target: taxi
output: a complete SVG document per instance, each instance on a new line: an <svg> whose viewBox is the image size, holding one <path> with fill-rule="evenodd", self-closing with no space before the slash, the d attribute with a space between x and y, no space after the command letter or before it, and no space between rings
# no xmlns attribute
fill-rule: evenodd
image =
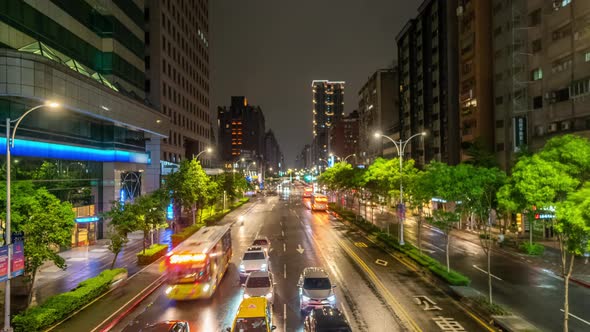
<svg viewBox="0 0 590 332"><path fill-rule="evenodd" d="M276 326L272 325L272 316L270 304L265 297L253 297L244 299L241 303L231 328L226 328L226 332L269 332L276 329Z"/></svg>

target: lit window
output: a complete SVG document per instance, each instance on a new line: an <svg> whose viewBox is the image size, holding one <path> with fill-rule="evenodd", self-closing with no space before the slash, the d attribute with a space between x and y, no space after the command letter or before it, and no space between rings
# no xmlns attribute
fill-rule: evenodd
<svg viewBox="0 0 590 332"><path fill-rule="evenodd" d="M590 51L587 51L584 56L585 60L585 62L590 62Z"/></svg>
<svg viewBox="0 0 590 332"><path fill-rule="evenodd" d="M543 73L542 68L538 68L532 71L532 78L534 81L539 80L541 80L543 77Z"/></svg>
<svg viewBox="0 0 590 332"><path fill-rule="evenodd" d="M571 2L571 0L562 0L562 2L561 6L564 7L570 4Z"/></svg>

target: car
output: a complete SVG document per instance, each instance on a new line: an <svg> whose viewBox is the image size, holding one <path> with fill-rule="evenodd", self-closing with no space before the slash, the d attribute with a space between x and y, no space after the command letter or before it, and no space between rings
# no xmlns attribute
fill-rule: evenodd
<svg viewBox="0 0 590 332"><path fill-rule="evenodd" d="M253 297L251 298L243 299L239 306L238 311L233 321L232 327L227 327L226 332L269 332L277 328L273 325L272 312L270 305L265 297Z"/></svg>
<svg viewBox="0 0 590 332"><path fill-rule="evenodd" d="M271 244L269 239L266 237L258 237L252 242L252 246L258 246L262 248L268 253L270 249Z"/></svg>
<svg viewBox="0 0 590 332"><path fill-rule="evenodd" d="M255 247L249 247L244 254L241 262L239 266L239 271L240 279L244 280L248 277L251 272L258 271L269 271L269 260L268 255L262 247L257 246Z"/></svg>
<svg viewBox="0 0 590 332"><path fill-rule="evenodd" d="M254 297L265 297L272 305L274 298L274 283L272 273L267 271L256 271L250 273L244 284L244 290L243 297L244 299Z"/></svg>
<svg viewBox="0 0 590 332"><path fill-rule="evenodd" d="M189 322L182 320L167 320L163 321L147 325L147 326L140 330L140 332L190 332Z"/></svg>
<svg viewBox="0 0 590 332"><path fill-rule="evenodd" d="M351 332L352 330L345 317L339 309L332 307L324 307L320 309L313 309L305 319L304 324L304 332Z"/></svg>
<svg viewBox="0 0 590 332"><path fill-rule="evenodd" d="M302 314L304 314L311 309L320 308L327 306L335 306L336 298L334 291L335 286L331 281L327 272L323 269L319 267L306 267L300 275L298 283L300 302L300 309Z"/></svg>

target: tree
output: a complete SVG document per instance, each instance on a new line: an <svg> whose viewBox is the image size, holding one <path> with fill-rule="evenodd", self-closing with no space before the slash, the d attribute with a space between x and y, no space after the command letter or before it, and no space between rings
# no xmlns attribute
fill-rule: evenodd
<svg viewBox="0 0 590 332"><path fill-rule="evenodd" d="M498 166L498 164L494 152L490 150L482 140L479 138L472 143L470 143L466 151L466 154L468 158L464 163L479 167L490 168L494 168Z"/></svg>
<svg viewBox="0 0 590 332"><path fill-rule="evenodd" d="M151 242L149 239L152 231L162 228L166 226L166 209L167 195L165 195L165 191L160 189L149 194L138 197L131 207L130 207L136 218L135 224L137 229L142 230L144 239L143 244L143 252L145 252L148 241L153 243L153 236Z"/></svg>
<svg viewBox="0 0 590 332"><path fill-rule="evenodd" d="M420 252L422 252L422 228L424 220L424 206L429 203L434 196L434 188L431 186L430 175L427 171L418 171L409 179L409 183L405 186L409 204L418 210L417 229L417 245Z"/></svg>
<svg viewBox="0 0 590 332"><path fill-rule="evenodd" d="M130 202L126 204L119 201L112 201L111 210L103 213L102 217L106 219L110 219L110 238L109 249L114 255L111 268L114 267L117 258L120 252L128 241L128 234L137 228L137 218L132 204Z"/></svg>
<svg viewBox="0 0 590 332"><path fill-rule="evenodd" d="M564 331L568 332L569 306L569 282L573 269L575 256L579 256L590 250L590 183L586 182L584 186L579 190L570 194L566 200L557 204L556 211L557 222L555 226L558 236L560 247L562 273L564 277Z"/></svg>
<svg viewBox="0 0 590 332"><path fill-rule="evenodd" d="M182 213L182 209L189 210L192 212L192 223L195 224L195 218L196 210L199 206L196 204L202 202L206 194L207 183L210 181L208 177L203 170L199 162L194 159L189 160L183 160L178 171L173 173L168 176L166 188L170 192L178 211Z"/></svg>
<svg viewBox="0 0 590 332"><path fill-rule="evenodd" d="M584 228L580 227L584 212L576 212L572 210L580 209L582 193L588 193L584 187L590 178L590 143L587 139L573 135L563 135L549 140L539 152L531 156L524 156L518 161L513 170L512 177L511 197L513 202L522 209L532 209L533 205L541 209L547 209L553 206L560 210L557 214L557 223L556 228L560 244L561 258L560 262L564 276L564 301L566 305L564 309L564 331L567 331L568 325L569 312L567 303L569 296L568 290L569 280L567 273L573 269L573 259L568 263L568 253L575 253L581 245L579 236L584 236Z"/></svg>
<svg viewBox="0 0 590 332"><path fill-rule="evenodd" d="M66 265L65 260L57 253L60 247L70 246L71 241L72 231L74 224L75 214L71 204L67 202L62 202L44 188L36 190L35 194L29 208L28 217L24 223L14 225L15 231L24 231L24 237L25 270L31 281L31 289L34 288L35 279L38 268L46 261L51 261L60 268L65 269ZM29 304L32 298L32 292L30 292L29 299Z"/></svg>

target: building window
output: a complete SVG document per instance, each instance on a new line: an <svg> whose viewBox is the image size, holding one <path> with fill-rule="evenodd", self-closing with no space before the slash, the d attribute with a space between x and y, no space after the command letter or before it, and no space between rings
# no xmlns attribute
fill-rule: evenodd
<svg viewBox="0 0 590 332"><path fill-rule="evenodd" d="M540 8L531 13L529 16L530 20L530 26L536 26L540 24L541 22L542 13Z"/></svg>
<svg viewBox="0 0 590 332"><path fill-rule="evenodd" d="M533 98L533 109L538 109L543 107L543 97L541 96L537 96Z"/></svg>
<svg viewBox="0 0 590 332"><path fill-rule="evenodd" d="M569 100L569 88L566 88L556 91L556 102L560 102Z"/></svg>
<svg viewBox="0 0 590 332"><path fill-rule="evenodd" d="M562 0L561 3L561 7L564 7L569 5L570 3L571 5L571 0Z"/></svg>
<svg viewBox="0 0 590 332"><path fill-rule="evenodd" d="M532 71L532 79L533 81L542 80L543 76L543 73L542 68L537 68Z"/></svg>
<svg viewBox="0 0 590 332"><path fill-rule="evenodd" d="M590 62L590 51L586 51L584 55L585 62Z"/></svg>
<svg viewBox="0 0 590 332"><path fill-rule="evenodd" d="M537 53L541 51L542 49L542 41L541 39L537 39L532 42L532 51L533 53Z"/></svg>

